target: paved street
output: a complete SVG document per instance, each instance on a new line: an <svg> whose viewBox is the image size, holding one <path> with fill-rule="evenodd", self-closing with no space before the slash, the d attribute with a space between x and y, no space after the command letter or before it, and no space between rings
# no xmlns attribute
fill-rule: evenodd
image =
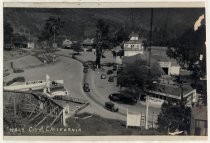
<svg viewBox="0 0 210 143"><path fill-rule="evenodd" d="M86 82L90 84L91 92L92 93L88 94L89 100L90 100L96 104L103 107L105 102L109 101L108 95L112 93L120 91L118 90L120 89L116 87L116 79L115 77L115 82L113 83L108 82L108 75L106 79L102 79L100 78L102 71L100 70L92 71L94 70L89 69L85 79ZM124 117L125 120L127 110L128 108L130 114L131 113L135 113L139 114L140 113L144 114L146 110L145 102L140 102L135 105L118 104L116 103L120 110L119 111L121 115L121 116L122 121ZM153 111L156 116L155 118L156 118L160 111L160 106L150 105L149 110L149 121L151 124L153 116ZM78 58L84 60L82 61L86 61L94 59L95 55L91 52L83 52L81 56L78 56ZM105 52L105 56L109 58L106 58L102 59L102 63L110 62L114 62L114 60L111 54L111 52ZM73 51L68 52L67 50L62 50L59 52L60 54L69 55L68 53L70 53ZM102 73L106 73L107 70L111 68L106 67L102 67L106 70ZM117 74L115 73L114 73L115 75ZM102 114L101 112L100 115Z"/></svg>

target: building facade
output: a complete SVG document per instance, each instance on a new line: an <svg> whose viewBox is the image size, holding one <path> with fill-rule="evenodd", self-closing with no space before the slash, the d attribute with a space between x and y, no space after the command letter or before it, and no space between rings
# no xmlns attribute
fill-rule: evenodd
<svg viewBox="0 0 210 143"><path fill-rule="evenodd" d="M139 39L139 35L133 32L132 32L129 37L130 37L130 40L124 43L124 56L133 56L138 54L142 54L144 53L144 49L143 45L142 40Z"/></svg>

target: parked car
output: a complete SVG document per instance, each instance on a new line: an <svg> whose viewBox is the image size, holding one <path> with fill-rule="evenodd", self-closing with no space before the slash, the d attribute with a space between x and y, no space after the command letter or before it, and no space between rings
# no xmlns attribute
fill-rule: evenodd
<svg viewBox="0 0 210 143"><path fill-rule="evenodd" d="M129 104L133 105L137 103L137 99L136 99L133 97L129 95L127 95L120 93L114 93L109 95L109 99L115 102L124 103L125 104Z"/></svg>
<svg viewBox="0 0 210 143"><path fill-rule="evenodd" d="M108 82L114 82L114 77L112 76L110 76L108 80Z"/></svg>
<svg viewBox="0 0 210 143"><path fill-rule="evenodd" d="M107 63L106 66L109 67L113 66L113 63Z"/></svg>
<svg viewBox="0 0 210 143"><path fill-rule="evenodd" d="M92 48L88 49L86 51L88 52L92 52Z"/></svg>
<svg viewBox="0 0 210 143"><path fill-rule="evenodd" d="M84 91L86 92L90 92L89 84L88 83L84 83L83 88Z"/></svg>
<svg viewBox="0 0 210 143"><path fill-rule="evenodd" d="M113 74L113 71L112 70L108 70L107 73L107 75Z"/></svg>
<svg viewBox="0 0 210 143"><path fill-rule="evenodd" d="M117 69L117 65L113 65L113 71L116 71Z"/></svg>
<svg viewBox="0 0 210 143"><path fill-rule="evenodd" d="M106 79L106 75L105 74L101 74L101 79Z"/></svg>
<svg viewBox="0 0 210 143"><path fill-rule="evenodd" d="M116 107L115 108L115 104L111 102L105 102L105 107L106 109L111 111L114 112L118 112L119 109Z"/></svg>

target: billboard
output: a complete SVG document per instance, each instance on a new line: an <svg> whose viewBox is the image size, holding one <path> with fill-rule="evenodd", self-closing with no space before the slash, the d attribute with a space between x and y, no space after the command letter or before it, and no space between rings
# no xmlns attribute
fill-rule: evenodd
<svg viewBox="0 0 210 143"><path fill-rule="evenodd" d="M127 126L135 126L139 127L140 125L141 119L141 115L139 114L140 115L134 114L127 114Z"/></svg>

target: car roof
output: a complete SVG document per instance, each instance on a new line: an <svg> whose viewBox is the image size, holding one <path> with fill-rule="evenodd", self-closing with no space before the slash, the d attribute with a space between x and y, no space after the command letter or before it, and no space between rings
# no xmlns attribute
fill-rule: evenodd
<svg viewBox="0 0 210 143"><path fill-rule="evenodd" d="M110 102L105 102L105 104L114 105L114 103Z"/></svg>

